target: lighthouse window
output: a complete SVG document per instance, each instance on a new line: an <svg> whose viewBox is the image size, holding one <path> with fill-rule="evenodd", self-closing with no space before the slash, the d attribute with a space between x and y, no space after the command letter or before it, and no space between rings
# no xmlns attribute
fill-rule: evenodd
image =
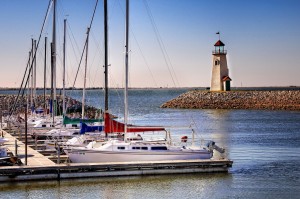
<svg viewBox="0 0 300 199"><path fill-rule="evenodd" d="M215 65L219 65L219 60L215 60Z"/></svg>

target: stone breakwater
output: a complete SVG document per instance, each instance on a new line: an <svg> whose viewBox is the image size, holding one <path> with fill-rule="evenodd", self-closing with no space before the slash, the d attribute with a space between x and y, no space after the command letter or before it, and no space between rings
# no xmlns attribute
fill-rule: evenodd
<svg viewBox="0 0 300 199"><path fill-rule="evenodd" d="M189 91L161 105L161 108L172 108L195 109L245 109L268 110L300 110L300 90L294 91L237 91L219 92L201 91L195 90L193 91Z"/></svg>
<svg viewBox="0 0 300 199"><path fill-rule="evenodd" d="M65 99L66 102L67 112L68 117L69 116L81 118L82 107L82 103L74 99L67 97ZM16 95L0 95L0 109L2 110L2 114L4 115L8 114L12 107L15 103ZM27 101L27 97L20 97L17 104L16 105L14 113L16 115L22 113L24 113L27 105ZM99 113L99 109L86 105L85 106L85 114L87 118L95 118ZM38 95L35 100L35 107L37 108L39 107L43 108L44 106L44 96L42 95ZM57 96L58 112L60 115L62 112L62 108L63 100L62 96ZM46 101L47 107L49 110L49 104L50 96L48 95L46 97ZM30 98L28 101L29 102L28 107L31 107L30 102Z"/></svg>

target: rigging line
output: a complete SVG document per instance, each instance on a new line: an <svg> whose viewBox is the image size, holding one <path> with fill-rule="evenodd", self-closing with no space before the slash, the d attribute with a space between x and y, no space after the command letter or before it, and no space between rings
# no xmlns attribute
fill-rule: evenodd
<svg viewBox="0 0 300 199"><path fill-rule="evenodd" d="M96 46L96 48L97 46L96 51L99 51L101 55L102 53L103 55L103 52L101 46L101 42L97 40L94 33L92 32L94 31L91 31L93 40L94 40L94 43L98 44Z"/></svg>
<svg viewBox="0 0 300 199"><path fill-rule="evenodd" d="M68 22L67 20L68 29L69 31L67 31L67 33L69 40L68 40L70 43L71 44L74 55L76 62L77 63L79 62L77 54L75 48L74 44L75 42L75 46L76 44L78 55L80 52L80 51L77 43L75 39L74 35L70 26L68 23ZM71 82L71 78L69 78L68 72L67 75L69 79L68 81L69 81L68 83L70 86ZM67 60L68 62L67 66L74 65L70 63L70 60ZM71 73L74 74L75 72L74 73L74 69L75 68L71 67ZM71 33L72 37L71 37L69 32L72 32ZM73 42L74 39L74 43Z"/></svg>
<svg viewBox="0 0 300 199"><path fill-rule="evenodd" d="M72 40L73 39L75 44L77 48L78 53L80 53L80 51L79 47L77 43L74 35L70 25L68 21L67 22L68 30L70 31L67 31L67 34L72 47L75 58L77 62L79 62L77 58L74 46ZM71 32L71 37L70 35Z"/></svg>
<svg viewBox="0 0 300 199"><path fill-rule="evenodd" d="M22 88L23 86L23 85L27 72L28 69L30 64L31 54L33 52L29 51L29 57L27 63L27 64L23 77L20 88ZM14 111L15 106L16 102L17 104L17 100L18 99L14 100L14 104L11 108L9 112L10 114L13 109ZM18 96L20 94L20 90L19 88Z"/></svg>
<svg viewBox="0 0 300 199"><path fill-rule="evenodd" d="M147 0L144 0L144 1L146 8L148 14L154 29L154 31L157 37L158 42L160 46L166 63L170 74L172 78L174 84L176 87L176 85L173 78L172 71L171 71L169 66L170 63L171 68L173 71L174 77L178 85L179 85L176 75L176 74L173 67L167 52L164 44L158 31L158 29L155 23L154 18L152 14L149 6L147 2ZM197 129L199 129L197 125L192 116L188 116L184 111L184 115L191 118L191 119L195 125ZM202 136L203 135L200 135L201 139L203 139ZM169 62L169 64L168 65L168 60Z"/></svg>
<svg viewBox="0 0 300 199"><path fill-rule="evenodd" d="M96 52L97 52L99 52L100 56L104 53L103 52L102 50L100 41L97 41L97 40L92 30L91 34L92 32L92 37L94 41L97 45L96 46ZM101 67L101 64L100 65L99 67L96 67L96 69L93 80L93 84L95 84L96 80L97 74ZM95 53L95 56L92 63L94 63L94 60L97 54L98 53ZM101 62L99 60L99 63L101 63ZM100 83L99 84L100 86Z"/></svg>
<svg viewBox="0 0 300 199"><path fill-rule="evenodd" d="M86 41L81 55L81 57L79 62L79 66L78 66L74 81L72 87L73 89L75 86L75 85L79 71L83 57L86 47L87 43Z"/></svg>
<svg viewBox="0 0 300 199"><path fill-rule="evenodd" d="M74 88L76 80L77 80L78 73L80 68L83 57L87 44L88 41L87 36L86 38L83 50L81 56L79 64L75 77L73 85L73 89ZM91 21L89 27L89 29L91 29L95 14L98 2L98 0L96 0L96 2L93 13Z"/></svg>
<svg viewBox="0 0 300 199"><path fill-rule="evenodd" d="M113 85L115 85L115 88L110 90L114 90L117 95L117 96L120 101L121 102L122 102L123 98L120 96L122 96L120 88L116 82L114 77L112 73L107 74L109 75L110 84ZM123 105L123 103L122 103L119 104ZM119 108L121 107L118 108L120 109L123 107ZM120 110L119 111L120 113Z"/></svg>
<svg viewBox="0 0 300 199"><path fill-rule="evenodd" d="M147 4L152 18L156 28L158 35L159 38L163 48L165 55L166 53L167 60L168 60L171 67L171 73L172 71L175 78L175 80L178 86L180 85L175 72L174 68L168 53L167 51L164 43L159 32L156 24L154 20L154 18L152 14L151 10L148 4Z"/></svg>
<svg viewBox="0 0 300 199"><path fill-rule="evenodd" d="M72 77L74 73L74 69L73 67L69 67L73 65L73 63L70 58L69 60L68 58L70 55L68 53L64 56L66 56L66 71L70 71L66 73L66 77L65 82L66 80L66 86L66 87L70 87L71 86L67 86L68 85L72 84L71 83L71 77ZM73 51L75 54L75 50L74 52L75 49L73 47ZM72 40L67 40L66 43L69 41L70 41ZM77 59L76 55L75 56Z"/></svg>
<svg viewBox="0 0 300 199"><path fill-rule="evenodd" d="M158 87L158 85L151 70L147 60L146 59L143 53L139 43L136 37L132 28L132 26L130 26L129 29L130 29L130 33L131 33L138 47L138 49L145 63L145 64L147 67L153 80L156 87ZM123 13L124 16L125 14L125 13L121 6L120 7Z"/></svg>
<svg viewBox="0 0 300 199"><path fill-rule="evenodd" d="M72 87L72 90L75 86L75 85L78 75L81 64L83 58L84 52L85 52L88 40L88 36L87 35L85 42L82 52L78 67L76 73ZM96 0L96 3L94 8L92 17L89 25L89 29L91 30L92 25L94 18L98 3L98 0ZM69 103L69 100L71 99L68 99L67 103Z"/></svg>
<svg viewBox="0 0 300 199"><path fill-rule="evenodd" d="M57 11L58 9L58 17L61 18L67 19L68 15L65 10L61 1L58 1L59 6L56 7L58 7ZM59 61L60 66L63 66L63 57L61 56L63 53L63 49L61 48L59 48L59 54L57 54L59 58L60 63ZM58 26L65 26L59 22L62 20L58 20ZM57 43L64 43L62 42L61 41L61 37L58 37L59 42ZM59 74L62 74L63 67L59 67L61 73ZM58 29L58 35L63 35L59 33L60 29ZM69 29L71 29L70 26ZM62 85L61 87L63 87Z"/></svg>
<svg viewBox="0 0 300 199"><path fill-rule="evenodd" d="M59 54L57 54L58 60L60 65L62 66L63 64L63 57ZM61 71L59 71L62 75L62 70L63 70L60 66L59 70Z"/></svg>
<svg viewBox="0 0 300 199"><path fill-rule="evenodd" d="M199 128L197 124L192 116L190 116L191 119L197 130L199 130ZM200 139L204 140L204 139L200 133ZM195 135L198 136L197 132ZM189 125L192 126L192 125L193 124Z"/></svg>
<svg viewBox="0 0 300 199"><path fill-rule="evenodd" d="M16 79L18 80L21 79L22 76L24 76L23 72L24 74L24 71L20 70L19 69L18 74ZM25 57L24 55L24 58L22 62L22 63L26 64L24 63L27 63L26 66L27 66L28 62L28 55L27 53ZM17 85L17 82L15 82L15 85Z"/></svg>
<svg viewBox="0 0 300 199"><path fill-rule="evenodd" d="M97 53L98 51L101 56L103 52L102 50L101 52L100 42L98 41L97 40L92 30L91 32L92 38L93 40L96 45L96 53L95 53L90 65L92 65L90 66L94 65L96 59L96 55L98 58L97 54L98 55ZM96 70L94 74L94 77L92 78L90 78L90 83L91 85L95 85L96 80L97 76L97 73L100 68L101 68L101 64L99 67L97 65ZM101 63L100 61L99 63Z"/></svg>
<svg viewBox="0 0 300 199"><path fill-rule="evenodd" d="M94 64L95 60L97 56L97 52L99 52L100 57L103 53L100 43L101 42L98 42L96 38L94 33L92 32L94 31L91 31L92 35L92 40L93 38L94 43L96 43L96 52L93 58L92 64Z"/></svg>
<svg viewBox="0 0 300 199"><path fill-rule="evenodd" d="M151 70L149 65L144 55L138 42L135 36L135 35L131 29L131 32L136 43L138 47L138 49L147 67L154 82L156 87L158 87L158 85Z"/></svg>
<svg viewBox="0 0 300 199"><path fill-rule="evenodd" d="M43 32L46 21L48 17L49 12L51 5L52 0L49 0L49 2L45 17L44 18L43 24L41 29L38 41L36 45L36 48L37 50L40 42L41 36ZM19 89L18 94L15 100L15 104L14 102L13 108L10 113L9 119L10 119L12 115L15 110L18 99L22 88L22 83ZM29 73L30 74L33 67L34 60L36 59L36 50L35 52L30 66ZM24 86L24 87L22 94L22 98L24 94L24 89L25 91L29 78L29 74L28 77ZM26 74L27 73L23 74L26 75Z"/></svg>
<svg viewBox="0 0 300 199"><path fill-rule="evenodd" d="M156 38L160 47L162 51L165 62L167 66L169 72L171 76L174 86L177 87L176 85L176 81L179 86L178 81L169 57L164 44L159 33L157 26L154 20L154 18L151 11L149 6L147 2L147 0L144 0L144 3L148 14L156 36ZM171 70L170 68L171 65ZM173 75L172 73L173 70Z"/></svg>
<svg viewBox="0 0 300 199"><path fill-rule="evenodd" d="M165 62L167 66L175 87L176 87L176 82L178 85L178 83L175 72L174 71L173 67L170 61L170 59L167 52L164 44L159 32L153 16L150 8L146 0L144 0L144 1L146 8L148 14L153 27L155 33L157 38L157 40L162 51L165 61ZM174 78L173 76L174 73ZM170 67L171 65L171 69ZM171 70L173 69L173 71ZM171 73L173 72L173 74Z"/></svg>

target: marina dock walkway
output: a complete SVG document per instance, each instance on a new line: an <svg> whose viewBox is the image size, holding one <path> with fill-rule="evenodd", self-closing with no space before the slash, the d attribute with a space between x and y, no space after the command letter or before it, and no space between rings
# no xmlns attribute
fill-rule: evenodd
<svg viewBox="0 0 300 199"><path fill-rule="evenodd" d="M31 148L32 147L27 147L27 166L50 166L55 165L55 163L37 151ZM9 141L5 143L5 145L11 153L12 152L15 156L15 141L17 139L5 131L3 132L5 139L6 137ZM25 162L25 144L22 142L17 140L17 152L18 156L21 160L24 165Z"/></svg>

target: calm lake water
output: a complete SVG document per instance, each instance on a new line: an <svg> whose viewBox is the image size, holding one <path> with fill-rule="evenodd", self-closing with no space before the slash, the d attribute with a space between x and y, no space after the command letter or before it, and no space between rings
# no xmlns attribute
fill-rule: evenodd
<svg viewBox="0 0 300 199"><path fill-rule="evenodd" d="M226 156L234 161L233 166L228 173L151 176L133 177L103 178L77 179L57 181L10 183L0 183L0 198L88 198L200 198L299 198L300 194L300 111L233 110L198 110L160 109L159 106L164 102L173 98L186 91L185 89L173 89L139 90L129 90L129 108L130 122L139 125L149 124L154 125L162 125L170 127L187 127L191 125L196 129L198 139L214 140L218 145L227 148ZM122 119L123 115L123 90L111 90L109 97L110 112ZM88 91L88 104L103 108L103 91ZM174 140L184 134L190 136L190 131L186 128L181 128L173 133ZM81 91L73 91L68 94L80 100Z"/></svg>

